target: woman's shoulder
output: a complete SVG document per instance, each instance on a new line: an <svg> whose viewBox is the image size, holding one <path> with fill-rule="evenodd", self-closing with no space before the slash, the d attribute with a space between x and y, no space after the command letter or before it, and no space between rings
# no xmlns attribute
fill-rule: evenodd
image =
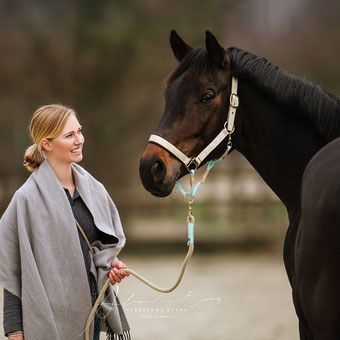
<svg viewBox="0 0 340 340"><path fill-rule="evenodd" d="M12 197L6 210L7 211L12 211L22 207L24 205L26 205L26 203L31 201L36 191L34 189L35 186L31 175L14 193Z"/></svg>
<svg viewBox="0 0 340 340"><path fill-rule="evenodd" d="M20 198L23 199L28 199L33 196L36 190L36 185L33 179L33 172L22 185L16 191L14 195L14 197Z"/></svg>

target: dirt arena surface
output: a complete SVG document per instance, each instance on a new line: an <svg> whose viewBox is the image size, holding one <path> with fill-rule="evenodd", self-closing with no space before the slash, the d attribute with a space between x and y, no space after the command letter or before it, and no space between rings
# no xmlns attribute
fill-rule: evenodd
<svg viewBox="0 0 340 340"><path fill-rule="evenodd" d="M203 255L194 253L180 286L173 292L169 294L160 294L145 286L132 276L119 285L118 294L124 307L131 326L133 340L139 340L160 339L165 340L197 340L201 339L218 340L222 339L241 340L249 339L256 340L291 340L298 339L298 324L291 297L291 292L280 255L252 253L246 255L234 254L212 255ZM160 286L167 287L173 283L178 272L185 254L169 256L162 255L140 257L130 254L128 258L120 258L129 266ZM1 339L5 339L1 328ZM103 332L101 340L106 339Z"/></svg>

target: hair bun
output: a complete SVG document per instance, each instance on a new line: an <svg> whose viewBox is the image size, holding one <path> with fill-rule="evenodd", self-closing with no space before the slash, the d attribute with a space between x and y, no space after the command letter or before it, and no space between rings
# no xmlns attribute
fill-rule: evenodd
<svg viewBox="0 0 340 340"><path fill-rule="evenodd" d="M37 144L34 144L27 148L27 149L25 153L24 160L24 165L30 173L38 169L41 164L44 160L44 156L41 150L40 151Z"/></svg>

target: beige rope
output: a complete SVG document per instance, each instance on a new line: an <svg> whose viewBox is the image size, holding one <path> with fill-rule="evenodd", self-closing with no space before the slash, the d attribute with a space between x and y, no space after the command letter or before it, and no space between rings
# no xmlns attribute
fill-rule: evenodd
<svg viewBox="0 0 340 340"><path fill-rule="evenodd" d="M131 274L148 286L153 289L159 292L163 293L167 293L171 292L178 286L181 281L185 271L187 264L191 257L194 249L194 245L193 244L189 244L189 248L186 256L181 267L181 269L177 280L171 287L167 288L161 288L152 283L134 271L130 269L120 269L120 271L124 271L129 273Z"/></svg>
<svg viewBox="0 0 340 340"><path fill-rule="evenodd" d="M82 228L79 224L77 220L75 220L77 226L79 230L87 244L88 247L92 255L95 255L94 251L87 237Z"/></svg>
<svg viewBox="0 0 340 340"><path fill-rule="evenodd" d="M174 290L178 286L182 279L186 268L187 264L191 257L194 249L194 245L192 243L188 243L188 251L186 256L182 264L179 275L177 280L171 287L167 288L161 288L155 285L131 269L125 268L119 271L124 271L131 274L148 286L153 289L159 292L164 293L168 293ZM107 289L111 282L108 278L100 292L88 318L85 329L85 340L89 340L89 330L90 326L98 307L102 300ZM78 228L85 240L93 256L94 255L94 251L83 230L79 224L76 219L76 224Z"/></svg>

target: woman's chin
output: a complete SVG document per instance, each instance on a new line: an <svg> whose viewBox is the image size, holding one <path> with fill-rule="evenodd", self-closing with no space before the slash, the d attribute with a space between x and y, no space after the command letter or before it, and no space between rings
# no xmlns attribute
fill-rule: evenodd
<svg viewBox="0 0 340 340"><path fill-rule="evenodd" d="M73 155L72 154L71 160L72 158L72 162L78 163L78 162L82 161L83 157L82 152L81 154Z"/></svg>

